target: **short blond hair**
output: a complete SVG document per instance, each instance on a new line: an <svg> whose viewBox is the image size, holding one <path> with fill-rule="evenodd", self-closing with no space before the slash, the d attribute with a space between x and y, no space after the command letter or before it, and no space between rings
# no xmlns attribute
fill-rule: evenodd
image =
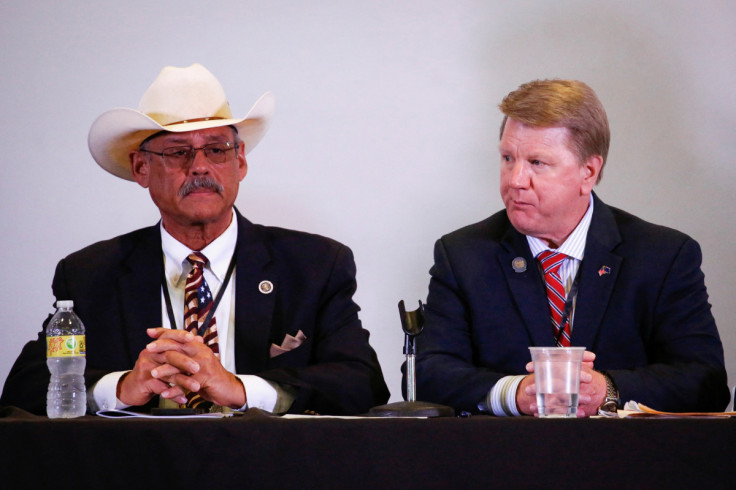
<svg viewBox="0 0 736 490"><path fill-rule="evenodd" d="M570 132L571 149L579 156L581 164L593 155L600 155L602 159L602 166L596 182L600 181L610 145L610 131L606 112L594 91L585 83L575 80L550 79L552 80L536 80L523 84L506 96L499 106L505 116L501 125L500 134L502 136L508 117L531 127L566 127Z"/></svg>

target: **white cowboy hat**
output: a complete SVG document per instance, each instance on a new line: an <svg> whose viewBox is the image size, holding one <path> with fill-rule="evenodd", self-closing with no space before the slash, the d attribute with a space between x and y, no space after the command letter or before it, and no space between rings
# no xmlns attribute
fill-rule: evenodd
<svg viewBox="0 0 736 490"><path fill-rule="evenodd" d="M233 118L222 86L214 76L200 64L193 64L187 68L165 67L144 94L137 110L129 108L115 108L104 113L95 120L88 135L88 145L93 158L102 168L119 177L132 181L129 156L130 151L137 149L146 138L160 131L183 132L222 126L235 126L247 154L256 146L268 129L274 110L274 99L270 91L262 95L244 118Z"/></svg>

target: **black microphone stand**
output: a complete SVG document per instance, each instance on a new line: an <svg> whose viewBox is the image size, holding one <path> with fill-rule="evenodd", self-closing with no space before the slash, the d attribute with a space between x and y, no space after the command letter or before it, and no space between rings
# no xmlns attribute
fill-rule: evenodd
<svg viewBox="0 0 736 490"><path fill-rule="evenodd" d="M403 352L406 356L406 400L370 408L369 414L373 416L388 417L438 417L455 416L454 409L448 406L425 402L416 401L416 371L415 367L416 347L416 338L424 329L423 304L419 300L419 308L414 311L406 312L403 299L398 304L402 326L405 336L404 348Z"/></svg>

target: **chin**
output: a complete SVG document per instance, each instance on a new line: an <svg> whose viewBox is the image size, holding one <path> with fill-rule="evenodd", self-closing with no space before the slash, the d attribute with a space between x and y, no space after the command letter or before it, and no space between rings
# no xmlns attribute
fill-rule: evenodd
<svg viewBox="0 0 736 490"><path fill-rule="evenodd" d="M514 228L521 233L534 236L534 221L528 218L525 213L518 211L515 212L507 213L510 221Z"/></svg>
<svg viewBox="0 0 736 490"><path fill-rule="evenodd" d="M196 209L184 210L181 214L185 219L188 222L193 225L204 225L221 219L224 214L222 210L212 210L202 209L201 207Z"/></svg>

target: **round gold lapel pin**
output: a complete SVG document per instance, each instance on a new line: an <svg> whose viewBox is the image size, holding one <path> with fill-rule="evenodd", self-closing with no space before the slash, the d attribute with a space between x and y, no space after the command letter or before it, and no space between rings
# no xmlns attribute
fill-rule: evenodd
<svg viewBox="0 0 736 490"><path fill-rule="evenodd" d="M522 257L515 257L512 262L512 266L513 270L517 273L521 273L525 272L527 268L527 264L525 259Z"/></svg>

